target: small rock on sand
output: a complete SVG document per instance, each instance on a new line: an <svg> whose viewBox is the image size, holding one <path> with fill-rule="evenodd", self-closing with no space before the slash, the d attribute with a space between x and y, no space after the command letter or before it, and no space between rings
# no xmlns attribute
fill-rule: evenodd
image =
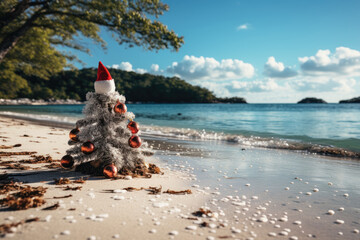
<svg viewBox="0 0 360 240"><path fill-rule="evenodd" d="M179 232L175 230L174 230L170 232L169 231L169 235L171 235L175 236L179 234Z"/></svg>

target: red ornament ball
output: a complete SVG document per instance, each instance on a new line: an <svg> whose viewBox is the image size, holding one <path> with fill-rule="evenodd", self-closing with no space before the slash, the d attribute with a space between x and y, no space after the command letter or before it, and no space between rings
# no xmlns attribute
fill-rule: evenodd
<svg viewBox="0 0 360 240"><path fill-rule="evenodd" d="M125 104L118 101L114 108L114 110L116 113L123 114L127 112L127 108Z"/></svg>
<svg viewBox="0 0 360 240"><path fill-rule="evenodd" d="M137 148L141 146L141 138L139 136L135 135L134 135L130 137L128 141L128 142L130 146L130 147L135 148Z"/></svg>
<svg viewBox="0 0 360 240"><path fill-rule="evenodd" d="M95 147L93 143L89 141L88 141L84 143L83 143L81 147L81 151L86 154L91 154L95 149Z"/></svg>
<svg viewBox="0 0 360 240"><path fill-rule="evenodd" d="M69 134L69 136L72 141L78 142L79 140L77 135L79 134L80 130L77 128L73 129L72 129Z"/></svg>
<svg viewBox="0 0 360 240"><path fill-rule="evenodd" d="M139 131L139 127L138 123L134 121L130 121L128 125L127 126L130 131L134 134L135 134Z"/></svg>
<svg viewBox="0 0 360 240"><path fill-rule="evenodd" d="M60 163L63 168L68 168L66 169L72 168L74 164L74 160L72 156L70 155L66 155L64 156L63 156Z"/></svg>
<svg viewBox="0 0 360 240"><path fill-rule="evenodd" d="M114 164L110 164L106 166L105 166L103 170L103 173L105 177L110 178L114 178L117 174L118 171L116 166Z"/></svg>

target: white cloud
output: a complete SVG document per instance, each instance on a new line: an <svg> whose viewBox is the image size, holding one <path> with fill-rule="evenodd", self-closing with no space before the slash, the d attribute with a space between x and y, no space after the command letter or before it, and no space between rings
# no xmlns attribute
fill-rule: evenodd
<svg viewBox="0 0 360 240"><path fill-rule="evenodd" d="M318 50L315 56L305 57L299 58L299 63L300 61L302 71L307 75L336 76L348 76L352 77L356 76L360 76L360 52L356 50L345 47L339 47L335 49L335 53L331 54L330 50Z"/></svg>
<svg viewBox="0 0 360 240"><path fill-rule="evenodd" d="M348 93L354 91L354 89L353 89L356 85L356 80L352 78L347 79L347 78L340 79L336 78L330 78L332 79L322 77L316 78L310 77L312 78L298 79L299 80L289 82L289 84L295 91L306 92L312 91L319 92L331 92L336 93L334 92Z"/></svg>
<svg viewBox="0 0 360 240"><path fill-rule="evenodd" d="M114 64L110 67L112 68L119 69L130 72L132 71L136 72L140 74L143 74L147 72L147 70L141 68L133 69L133 67L131 63L129 62L122 62L119 64Z"/></svg>
<svg viewBox="0 0 360 240"><path fill-rule="evenodd" d="M150 68L150 71L154 73L159 72L159 65L157 64L152 64Z"/></svg>
<svg viewBox="0 0 360 240"><path fill-rule="evenodd" d="M257 80L248 82L242 81L234 81L226 88L231 92L268 92L273 91L279 88L279 86L277 82L271 79L261 81Z"/></svg>
<svg viewBox="0 0 360 240"><path fill-rule="evenodd" d="M186 55L181 62L173 62L172 65L167 68L167 72L189 81L194 80L207 80L218 81L240 79L245 78L249 78L253 77L254 73L254 67L250 64L237 59L224 59L220 61L220 62L213 58L198 57Z"/></svg>
<svg viewBox="0 0 360 240"><path fill-rule="evenodd" d="M249 28L249 24L247 23L245 24L239 25L237 28L237 30L247 30Z"/></svg>
<svg viewBox="0 0 360 240"><path fill-rule="evenodd" d="M285 67L283 63L281 62L276 62L275 58L272 56L270 57L269 57L264 67L264 75L265 75L272 78L289 78L298 75L297 71L294 70L290 67Z"/></svg>
<svg viewBox="0 0 360 240"><path fill-rule="evenodd" d="M119 69L126 71L133 71L132 64L129 62L121 62L120 64L116 64L112 65L112 68Z"/></svg>

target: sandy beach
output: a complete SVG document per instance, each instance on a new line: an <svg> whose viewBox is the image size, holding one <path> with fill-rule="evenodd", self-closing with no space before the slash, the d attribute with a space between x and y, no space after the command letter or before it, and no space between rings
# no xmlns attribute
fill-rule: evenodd
<svg viewBox="0 0 360 240"><path fill-rule="evenodd" d="M146 139L155 151L155 155L147 158L147 162L154 163L162 169L163 175L153 175L151 179L140 178L112 180L101 177L94 177L56 167L51 169L45 166L50 163L34 164L21 163L20 167L29 166L27 170L11 169L3 162L12 161L13 166L17 161L32 159L36 156L51 156L55 164L64 155L67 148L68 133L71 128L48 126L26 120L0 117L1 174L7 176L32 187L42 186L47 189L43 197L46 202L41 206L24 210L12 210L3 205L0 214L3 237L15 239L187 239L292 239L360 239L359 231L360 227L359 219L360 207L358 202L360 191L355 179L360 166L356 161L346 161L284 151L250 148L245 149L213 142L189 142L166 138L146 136ZM76 180L82 178L87 179L84 184L73 183L62 185L55 185L54 179L62 178ZM161 187L161 194L150 194L149 190L127 191L123 189L130 187L138 188ZM191 190L192 194L176 195L164 193L168 189L178 191ZM23 221L21 225L4 232L6 224L16 223ZM202 207L210 212L206 214L193 215ZM12 152L37 152L21 155L5 154ZM54 210L43 210L58 203ZM82 187L76 190L65 190L66 185L70 188ZM14 192L7 192L0 197L4 198ZM26 224L24 220L39 218ZM293 161L290 166L285 163L289 160Z"/></svg>

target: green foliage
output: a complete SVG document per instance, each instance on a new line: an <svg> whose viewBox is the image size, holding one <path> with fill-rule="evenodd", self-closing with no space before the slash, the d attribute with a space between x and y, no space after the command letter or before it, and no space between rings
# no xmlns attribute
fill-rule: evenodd
<svg viewBox="0 0 360 240"><path fill-rule="evenodd" d="M11 98L23 94L29 94L29 89L22 75L38 77L45 79L67 67L66 60L76 60L76 55L57 50L56 45L85 52L90 52L82 38L89 38L106 49L106 45L100 34L100 30L111 32L119 44L125 44L130 47L141 46L148 50L155 50L171 48L177 51L184 42L183 37L179 37L173 30L169 30L167 26L155 20L170 8L159 0L131 0L125 1L97 0L3 0L0 3L0 67L1 71L0 86L1 97ZM8 85L12 85L8 91L4 91ZM49 91L43 95L51 95Z"/></svg>
<svg viewBox="0 0 360 240"><path fill-rule="evenodd" d="M116 84L116 90L125 95L128 101L137 102L177 103L183 102L190 103L203 103L214 102L218 99L207 89L192 85L176 77L171 78L167 77L148 74L140 74L133 72L129 72L116 69L109 69L111 75L114 79ZM94 92L94 82L96 79L97 69L91 68L86 68L81 70L72 70L62 71L46 80L36 76L22 76L27 79L30 90L27 94L18 95L14 97L23 97L39 99L48 99L52 98L59 99L70 99L85 100L86 93L90 91Z"/></svg>

